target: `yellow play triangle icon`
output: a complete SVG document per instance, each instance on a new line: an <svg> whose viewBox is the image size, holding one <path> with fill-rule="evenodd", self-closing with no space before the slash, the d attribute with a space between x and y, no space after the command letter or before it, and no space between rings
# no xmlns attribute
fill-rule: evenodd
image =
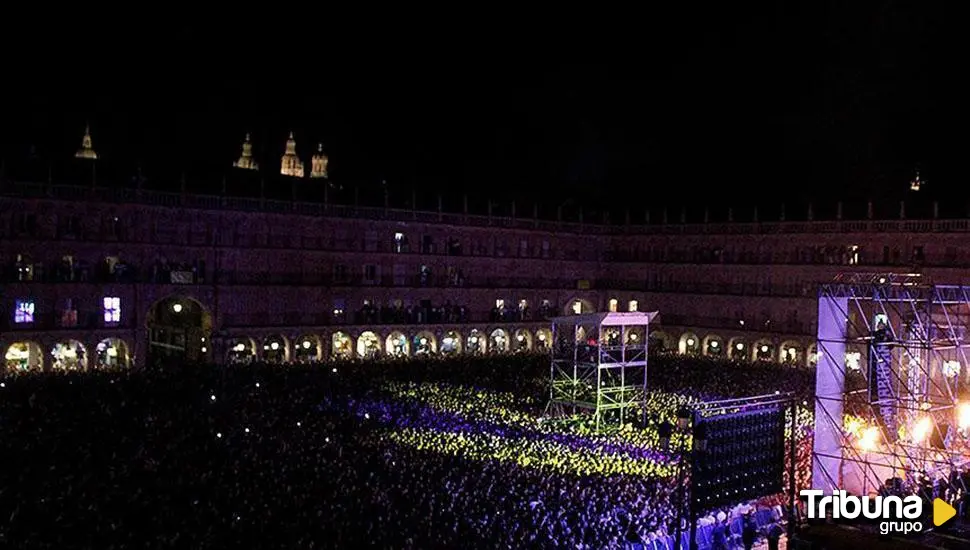
<svg viewBox="0 0 970 550"><path fill-rule="evenodd" d="M944 501L936 497L933 502L933 522L935 526L940 526L955 516L957 512L953 507Z"/></svg>

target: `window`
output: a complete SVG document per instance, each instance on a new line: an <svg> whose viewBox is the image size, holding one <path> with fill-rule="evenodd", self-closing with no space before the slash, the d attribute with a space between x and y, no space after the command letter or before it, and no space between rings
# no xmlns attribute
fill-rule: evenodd
<svg viewBox="0 0 970 550"><path fill-rule="evenodd" d="M119 323L121 319L121 312L120 297L103 297L103 314L105 323Z"/></svg>
<svg viewBox="0 0 970 550"><path fill-rule="evenodd" d="M528 304L527 300L523 299L521 299L518 304L518 309L521 311L525 310L528 308Z"/></svg>
<svg viewBox="0 0 970 550"><path fill-rule="evenodd" d="M505 308L505 300L503 299L496 299L495 302L495 308L499 310L501 310Z"/></svg>
<svg viewBox="0 0 970 550"><path fill-rule="evenodd" d="M544 240L541 245L542 249L541 253L543 258L549 258L550 254L550 245L549 241L545 240Z"/></svg>
<svg viewBox="0 0 970 550"><path fill-rule="evenodd" d="M340 318L344 313L346 304L344 299L335 299L333 302L334 306L333 313L334 317Z"/></svg>
<svg viewBox="0 0 970 550"><path fill-rule="evenodd" d="M611 312L617 312L618 308L618 300L614 298L613 298L609 300L608 307L608 311Z"/></svg>
<svg viewBox="0 0 970 550"><path fill-rule="evenodd" d="M372 264L364 266L364 278L366 282L375 282L377 279L377 266Z"/></svg>
<svg viewBox="0 0 970 550"><path fill-rule="evenodd" d="M344 282L348 279L347 272L347 266L342 264L337 264L333 266L334 280L340 282Z"/></svg>
<svg viewBox="0 0 970 550"><path fill-rule="evenodd" d="M527 239L521 239L519 245L519 257L528 257L529 255L528 250L529 244Z"/></svg>
<svg viewBox="0 0 970 550"><path fill-rule="evenodd" d="M628 311L633 312L639 311L638 310L638 301L636 300L630 300L628 304Z"/></svg>
<svg viewBox="0 0 970 550"><path fill-rule="evenodd" d="M574 314L578 315L582 313L582 303L580 300L576 300L572 303L571 308Z"/></svg>
<svg viewBox="0 0 970 550"><path fill-rule="evenodd" d="M407 242L406 238L404 234L400 232L395 232L394 237L393 248L395 252L399 253L403 252Z"/></svg>
<svg viewBox="0 0 970 550"><path fill-rule="evenodd" d="M853 245L848 248L848 265L859 265L859 246Z"/></svg>
<svg viewBox="0 0 970 550"><path fill-rule="evenodd" d="M18 324L33 323L34 321L35 305L33 300L17 300L14 318L14 322Z"/></svg>

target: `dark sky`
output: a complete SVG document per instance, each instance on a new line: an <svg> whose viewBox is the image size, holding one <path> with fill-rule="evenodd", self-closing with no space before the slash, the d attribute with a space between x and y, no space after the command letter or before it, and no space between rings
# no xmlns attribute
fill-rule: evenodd
<svg viewBox="0 0 970 550"><path fill-rule="evenodd" d="M424 192L493 194L497 199L549 197L545 202L600 200L639 206L705 202L716 205L902 196L917 165L930 183L926 193L961 192L960 204L966 204L967 177L964 96L958 89L967 63L952 65L958 50L948 31L947 14L924 3L880 2L862 6L847 2L765 5L684 5L675 12L647 6L627 14L548 13L525 24L514 13L404 13L381 20L329 11L264 23L255 12L242 22L144 16L122 26L114 18L6 28L5 42L37 45L19 51L17 78L5 83L3 153L10 166L34 144L45 158L69 158L88 119L107 174L133 172L136 162L157 181L174 181L183 169L194 179L218 179L236 156L244 132L251 131L263 164L276 169L288 129L294 129L305 158L323 140L330 155L333 179L369 192L383 178L398 192L415 187Z"/></svg>

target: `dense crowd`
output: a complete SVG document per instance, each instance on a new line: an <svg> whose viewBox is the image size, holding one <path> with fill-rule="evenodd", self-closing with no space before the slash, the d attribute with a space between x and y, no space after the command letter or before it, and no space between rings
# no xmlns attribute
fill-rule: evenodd
<svg viewBox="0 0 970 550"><path fill-rule="evenodd" d="M629 426L608 435L596 435L582 425L564 425L544 419L548 358L524 355L478 358L467 356L436 360L296 366L179 367L153 372L104 372L10 377L0 387L0 546L7 548L411 548L613 548L634 541L649 543L671 533L677 523L671 503L677 488L673 459L659 445L656 426ZM651 364L650 417L656 421L672 418L678 406L690 400L791 391L808 400L812 390L812 372L778 365L745 365L676 356L659 356ZM738 513L738 509L711 512L709 518Z"/></svg>

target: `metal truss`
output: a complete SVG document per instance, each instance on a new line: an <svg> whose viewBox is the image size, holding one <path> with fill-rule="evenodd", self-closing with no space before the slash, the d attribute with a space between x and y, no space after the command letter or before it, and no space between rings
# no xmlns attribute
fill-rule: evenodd
<svg viewBox="0 0 970 550"><path fill-rule="evenodd" d="M553 320L553 349L550 374L550 399L547 411L551 416L561 418L592 414L597 432L611 423L619 425L638 412L644 416L646 411L649 320L656 314L634 313L601 313L557 318Z"/></svg>
<svg viewBox="0 0 970 550"><path fill-rule="evenodd" d="M970 322L970 287L931 284L914 274L843 274L832 283L819 286L818 353L816 388L816 430L813 454L813 487L828 490L842 488L859 494L878 490L890 479L909 492L927 490L929 479L957 482L960 476L951 475L965 468L970 457L966 430L960 430L961 400L968 397L968 346L965 329ZM864 422L869 434L861 437L847 428L845 419L855 417Z"/></svg>

